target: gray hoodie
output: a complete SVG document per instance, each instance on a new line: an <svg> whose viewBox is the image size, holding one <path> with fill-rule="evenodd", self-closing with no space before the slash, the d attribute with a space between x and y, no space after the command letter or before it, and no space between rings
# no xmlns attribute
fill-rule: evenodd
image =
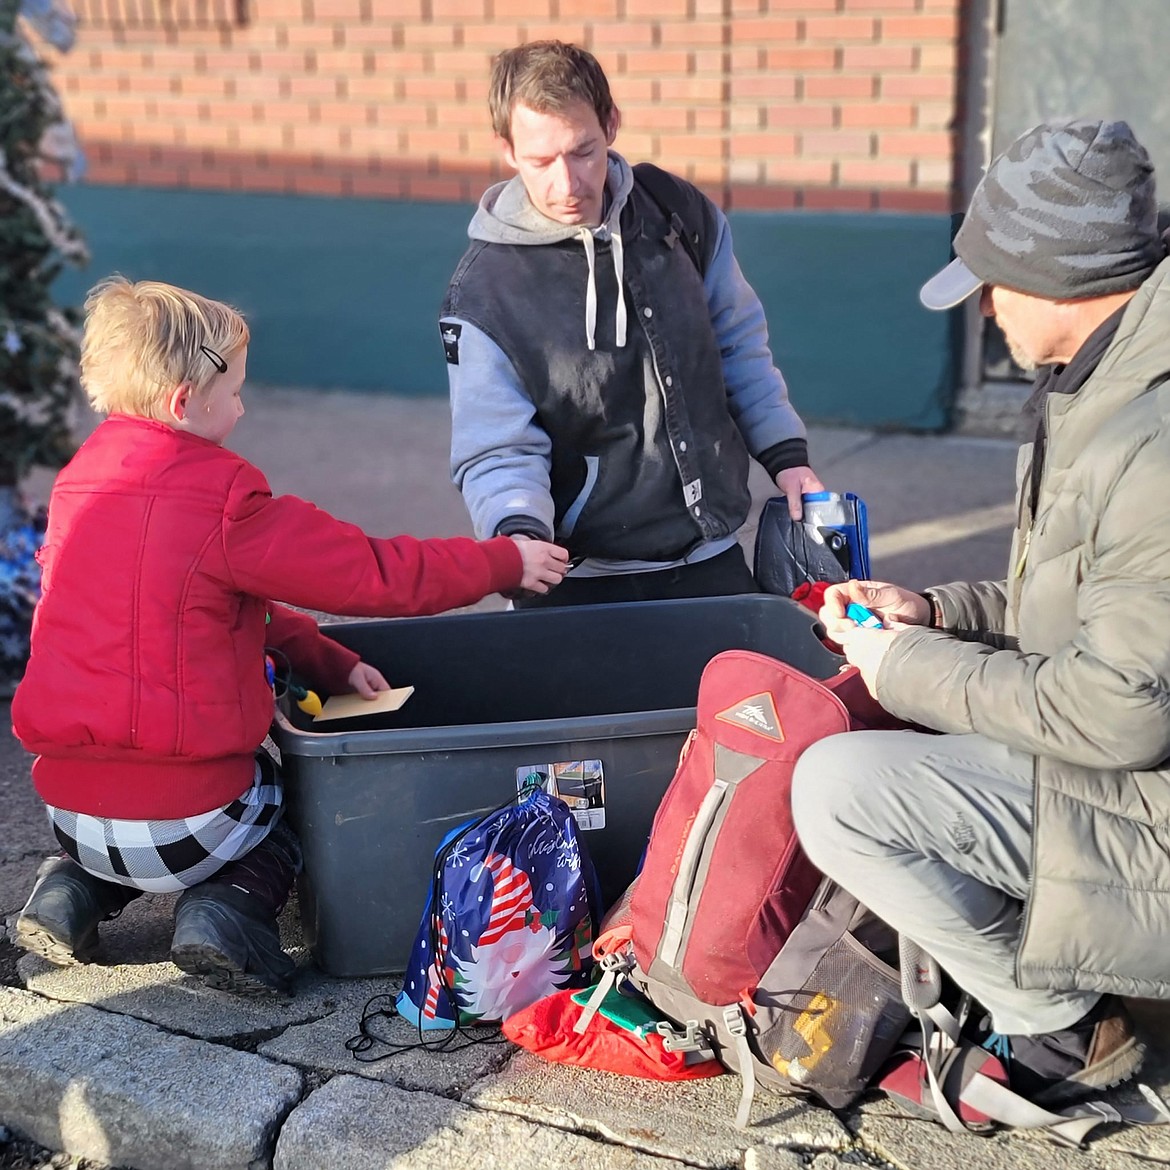
<svg viewBox="0 0 1170 1170"><path fill-rule="evenodd" d="M532 204L519 177L494 185L486 191L468 228L469 238L490 243L538 246L575 238L581 241L589 261L589 284L586 295L585 335L587 348L595 349L597 298L595 280L595 239L610 241L617 282L621 287L624 275L624 253L620 225L620 217L634 182L632 169L623 157L612 152L609 156L605 221L598 227L562 224L543 215ZM616 300L616 332L619 346L625 345L627 324L625 298Z"/></svg>
<svg viewBox="0 0 1170 1170"><path fill-rule="evenodd" d="M445 316L440 323L447 352L452 414L452 477L463 493L478 536L491 536L508 517L529 516L550 533L554 530L555 509L550 491L551 441L536 421L534 405L507 355L493 339L467 320ZM721 352L729 410L752 455L792 439L803 440L805 428L788 400L786 385L771 356L762 305L744 278L735 259L726 218L712 206L717 236L704 280L713 331ZM534 209L519 177L492 186L483 196L468 229L469 238L490 243L539 246L577 238L586 252L589 270L582 327L582 345L594 350L598 302L594 278L596 240L610 243L604 255L614 266L618 286L624 286L624 251L619 220L634 182L632 169L622 156L610 151L605 221L595 228L557 223ZM581 576L662 568L683 562L608 561L592 558L573 571ZM720 553L735 543L732 536L700 543L684 560L691 563ZM625 346L630 326L625 297L615 299L615 344ZM653 369L647 370L647 395L657 397Z"/></svg>

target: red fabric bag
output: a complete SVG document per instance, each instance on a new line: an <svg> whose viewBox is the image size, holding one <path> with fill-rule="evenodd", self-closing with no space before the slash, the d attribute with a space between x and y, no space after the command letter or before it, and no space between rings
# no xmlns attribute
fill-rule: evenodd
<svg viewBox="0 0 1170 1170"><path fill-rule="evenodd" d="M614 1021L602 1006L583 1033L573 1031L584 1007L572 997L589 995L566 988L538 1001L504 1022L503 1033L509 1040L548 1061L586 1067L617 1074L666 1081L704 1078L721 1074L724 1070L717 1060L710 1059L688 1064L688 1054L664 1049L662 1036L651 1028L630 1029Z"/></svg>

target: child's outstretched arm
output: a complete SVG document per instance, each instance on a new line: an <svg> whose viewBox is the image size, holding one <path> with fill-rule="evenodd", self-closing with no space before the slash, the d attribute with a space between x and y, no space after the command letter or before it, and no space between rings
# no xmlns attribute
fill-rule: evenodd
<svg viewBox="0 0 1170 1170"><path fill-rule="evenodd" d="M226 576L236 588L256 596L271 597L306 608L359 616L404 616L430 614L474 603L490 593L515 590L525 577L526 564L516 542L504 536L481 542L462 537L422 540L407 536L381 539L368 536L354 525L340 521L305 501L292 496L272 497L262 473L245 463L233 483L225 512L223 542ZM547 587L556 572L546 544L533 571Z"/></svg>

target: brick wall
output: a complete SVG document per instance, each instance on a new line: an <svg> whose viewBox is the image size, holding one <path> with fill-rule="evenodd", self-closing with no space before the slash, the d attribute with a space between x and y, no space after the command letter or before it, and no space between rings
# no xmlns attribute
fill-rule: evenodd
<svg viewBox="0 0 1170 1170"><path fill-rule="evenodd" d="M591 47L605 67L625 120L616 146L633 160L650 159L697 181L726 207L947 210L951 203L960 0L250 0L251 16L244 27L162 28L83 26L73 51L51 58L64 101L88 152L91 182L430 199L475 199L488 181L503 174L486 116L486 85L492 54L524 40L555 36Z"/></svg>

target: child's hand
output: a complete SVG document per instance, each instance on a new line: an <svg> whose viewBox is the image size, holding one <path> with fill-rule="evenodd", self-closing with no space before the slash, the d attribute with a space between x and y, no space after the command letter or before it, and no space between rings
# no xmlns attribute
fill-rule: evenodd
<svg viewBox="0 0 1170 1170"><path fill-rule="evenodd" d="M375 668L364 662L358 662L348 675L348 682L352 690L366 699L374 699L379 691L390 690L390 685L381 673Z"/></svg>
<svg viewBox="0 0 1170 1170"><path fill-rule="evenodd" d="M561 581L568 569L569 555L566 549L547 542L536 540L521 533L511 537L517 544L522 558L523 574L519 588L537 594L544 594Z"/></svg>

